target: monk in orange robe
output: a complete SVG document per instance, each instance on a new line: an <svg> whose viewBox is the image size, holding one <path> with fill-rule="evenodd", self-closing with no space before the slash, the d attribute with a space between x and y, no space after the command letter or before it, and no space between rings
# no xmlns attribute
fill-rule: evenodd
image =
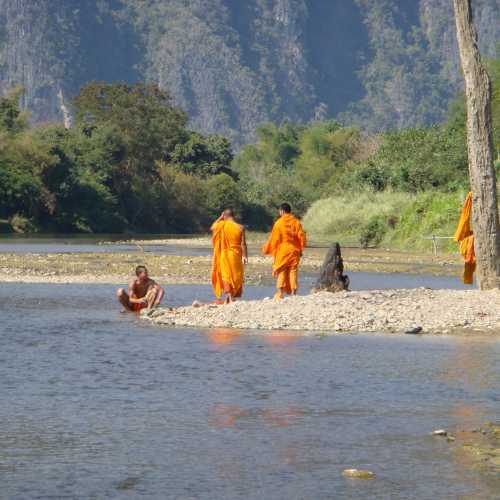
<svg viewBox="0 0 500 500"><path fill-rule="evenodd" d="M267 242L262 249L263 253L274 257L273 272L273 277L277 278L277 292L275 296L276 299L282 299L285 294L295 295L298 289L298 269L301 256L303 251L306 246L306 235L299 220L291 214L291 206L287 203L283 203L280 207L279 212L280 216L274 225L270 236Z"/></svg>
<svg viewBox="0 0 500 500"><path fill-rule="evenodd" d="M472 193L469 192L464 203L460 219L454 237L455 241L459 242L459 249L464 261L463 284L473 284L473 277L476 267L476 259L474 245L474 237L470 222L472 207Z"/></svg>
<svg viewBox="0 0 500 500"><path fill-rule="evenodd" d="M248 254L244 227L235 221L233 211L227 208L211 227L213 248L212 275L212 283L215 295L220 300L223 293L225 296L225 303L232 302L234 299L242 296L244 277L244 266L248 261Z"/></svg>

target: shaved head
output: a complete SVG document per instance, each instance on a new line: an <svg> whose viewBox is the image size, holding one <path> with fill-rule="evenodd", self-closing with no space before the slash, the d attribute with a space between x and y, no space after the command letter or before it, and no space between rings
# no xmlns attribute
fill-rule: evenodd
<svg viewBox="0 0 500 500"><path fill-rule="evenodd" d="M223 212L224 219L229 219L234 218L234 213L233 209L229 208L226 208Z"/></svg>

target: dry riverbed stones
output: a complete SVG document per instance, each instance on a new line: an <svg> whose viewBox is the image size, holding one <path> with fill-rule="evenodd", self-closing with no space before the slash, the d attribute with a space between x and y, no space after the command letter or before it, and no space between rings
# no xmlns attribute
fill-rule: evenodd
<svg viewBox="0 0 500 500"><path fill-rule="evenodd" d="M198 304L194 307L184 307L173 310L162 308L144 313L144 317L158 324L203 328L228 327L243 329L318 331L331 332L347 332L442 333L453 331L500 331L500 291L456 290L433 290L421 288L409 289L330 293L323 292L305 296L290 297L280 301L269 299L254 301L238 301L228 305Z"/></svg>

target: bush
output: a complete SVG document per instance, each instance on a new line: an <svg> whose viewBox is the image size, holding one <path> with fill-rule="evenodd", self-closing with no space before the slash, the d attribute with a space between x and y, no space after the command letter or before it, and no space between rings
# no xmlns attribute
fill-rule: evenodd
<svg viewBox="0 0 500 500"><path fill-rule="evenodd" d="M382 217L378 216L372 216L367 223L361 229L360 239L360 243L363 248L367 248L371 244L377 247L381 242L386 232L388 227L386 219Z"/></svg>
<svg viewBox="0 0 500 500"><path fill-rule="evenodd" d="M241 215L244 204L244 198L237 183L227 174L222 173L214 176L210 177L207 183L207 202L208 210L212 217L217 217L226 208L232 208L237 214Z"/></svg>
<svg viewBox="0 0 500 500"><path fill-rule="evenodd" d="M315 202L306 213L303 220L305 228L313 238L324 240L337 240L345 244L358 244L361 238L362 232L375 216L386 221L390 219L397 219L402 208L412 203L414 196L408 193L364 191L366 192L351 193L341 196L332 197Z"/></svg>
<svg viewBox="0 0 500 500"><path fill-rule="evenodd" d="M381 245L411 250L427 250L431 247L427 237L434 235L451 237L454 233L460 214L466 192L446 193L435 191L411 195L407 193L385 191L377 193L365 192L321 200L313 204L304 217L304 226L312 238L322 241L338 240L342 244ZM440 248L444 250L456 251L456 244L451 239L441 241Z"/></svg>
<svg viewBox="0 0 500 500"><path fill-rule="evenodd" d="M13 231L17 233L32 233L37 232L37 226L33 222L33 221L19 214L14 214L9 220L10 225Z"/></svg>

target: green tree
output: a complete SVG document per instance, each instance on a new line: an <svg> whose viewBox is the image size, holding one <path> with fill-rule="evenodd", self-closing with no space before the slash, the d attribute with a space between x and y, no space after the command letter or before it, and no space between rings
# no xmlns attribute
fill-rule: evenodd
<svg viewBox="0 0 500 500"><path fill-rule="evenodd" d="M190 132L186 141L177 143L171 156L172 162L177 168L185 173L197 175L203 177L224 173L233 176L235 175L231 168L231 163L233 159L231 144L226 138L219 135L210 135L205 137L198 133L194 132Z"/></svg>
<svg viewBox="0 0 500 500"><path fill-rule="evenodd" d="M45 191L51 194L51 204L39 217L43 225L55 227L59 230L70 232L76 231L95 232L119 232L125 227L125 221L119 213L119 206L111 188L110 181L112 164L111 159L116 152L112 140L107 141L99 134L89 135L77 128L68 131L61 126L50 126L35 130L36 138L45 145L54 160L50 163L37 166L37 174L43 183Z"/></svg>
<svg viewBox="0 0 500 500"><path fill-rule="evenodd" d="M114 127L121 133L126 149L126 162L129 168L138 169L145 173L155 172L155 161L169 159L176 145L186 139L187 134L185 127L187 120L186 114L179 108L173 105L171 97L166 91L162 90L156 85L139 83L132 85L121 83L108 83L92 82L82 87L79 94L73 102L77 124L83 127L88 127L105 125Z"/></svg>
<svg viewBox="0 0 500 500"><path fill-rule="evenodd" d="M226 208L232 208L236 212L241 214L244 204L244 197L237 183L227 174L222 173L211 177L207 183L207 189L208 193L207 206L212 217L217 216Z"/></svg>
<svg viewBox="0 0 500 500"><path fill-rule="evenodd" d="M27 115L20 110L19 105L19 101L23 93L23 89L20 86L8 92L4 97L0 96L0 133L4 132L11 134L17 134L23 131L27 128Z"/></svg>

